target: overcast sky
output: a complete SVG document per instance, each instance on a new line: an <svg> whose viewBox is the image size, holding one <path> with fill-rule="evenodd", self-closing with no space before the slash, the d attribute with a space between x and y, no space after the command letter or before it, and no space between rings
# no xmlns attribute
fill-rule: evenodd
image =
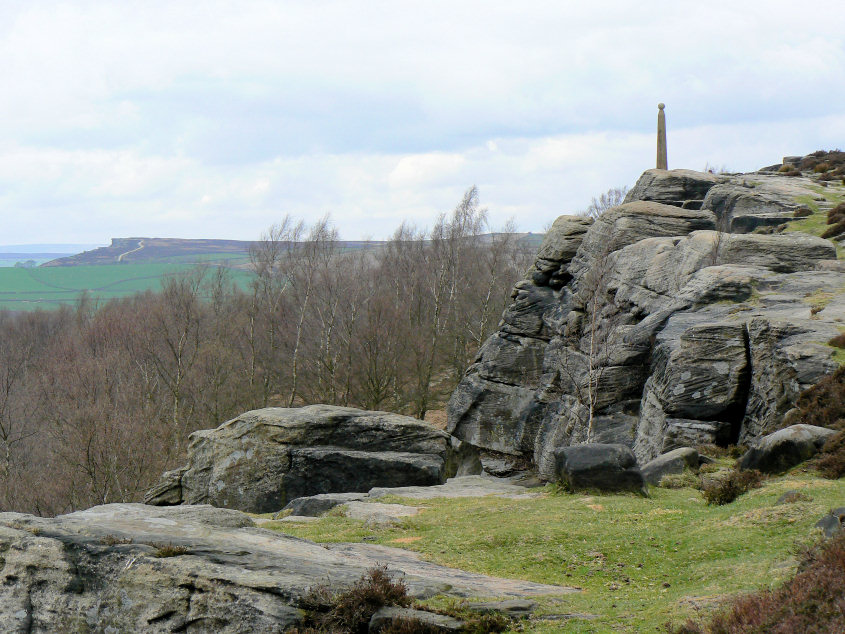
<svg viewBox="0 0 845 634"><path fill-rule="evenodd" d="M55 2L0 0L0 243L103 242L114 236L253 239L287 213L312 220L329 212L344 239L387 237L402 220L429 227L438 213L452 209L466 189L475 184L495 226L512 217L522 231L539 231L558 215L583 210L593 197L613 186L630 185L655 161L656 103L667 103L669 166L703 170L706 164L747 172L779 161L783 155L845 146L845 6L841 1L690 2L438 1L419 2L235 1Z"/></svg>

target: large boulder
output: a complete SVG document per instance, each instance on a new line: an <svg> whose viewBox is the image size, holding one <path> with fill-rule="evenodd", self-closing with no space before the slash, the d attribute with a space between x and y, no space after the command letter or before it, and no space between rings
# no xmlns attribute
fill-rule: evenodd
<svg viewBox="0 0 845 634"><path fill-rule="evenodd" d="M682 236L698 230L715 230L715 216L709 211L686 209L651 201L636 200L614 207L601 215L586 233L577 253L570 265L570 272L576 277L581 276L589 267L603 266L602 260L610 254L647 238Z"/></svg>
<svg viewBox="0 0 845 634"><path fill-rule="evenodd" d="M740 459L739 467L746 470L755 469L765 473L781 473L813 457L821 448L829 437L837 433L833 430L805 424L796 424L765 436L757 441Z"/></svg>
<svg viewBox="0 0 845 634"><path fill-rule="evenodd" d="M698 451L689 447L682 447L663 454L652 460L642 467L641 472L646 483L652 485L658 485L664 476L683 473L687 469L697 471L700 464L700 457Z"/></svg>
<svg viewBox="0 0 845 634"><path fill-rule="evenodd" d="M0 584L0 628L4 632L218 632L224 634L251 632L282 632L301 623L304 614L299 605L312 587L327 583L338 592L351 586L377 563L386 564L389 574L403 579L412 597L421 598L443 593L460 596L564 594L569 588L487 577L420 561L407 551L368 544L320 544L255 527L253 521L241 512L204 506L155 507L136 504L110 504L50 519L16 513L0 513L0 542L4 583Z"/></svg>
<svg viewBox="0 0 845 634"><path fill-rule="evenodd" d="M709 190L720 182L720 177L710 173L681 169L670 170L650 169L642 174L635 185L627 194L625 202L629 202L637 200L652 201L678 206L692 206L701 205Z"/></svg>
<svg viewBox="0 0 845 634"><path fill-rule="evenodd" d="M719 226L724 230L734 233L748 233L759 227L778 225L792 220L794 212L800 205L781 196L752 187L747 183L729 183L717 184L708 191L703 203L703 208L713 211L719 220Z"/></svg>
<svg viewBox="0 0 845 634"><path fill-rule="evenodd" d="M813 526L821 531L825 537L831 538L837 536L845 530L845 507L840 507L831 510Z"/></svg>
<svg viewBox="0 0 845 634"><path fill-rule="evenodd" d="M152 504L209 504L257 513L278 511L294 498L324 493L365 492L376 486L438 485L456 474L480 473L481 465L473 449L422 421L394 414L323 405L300 408L269 408L247 412L213 429L193 432L188 449L188 464L182 469L164 474L160 483L148 492L145 501Z"/></svg>
<svg viewBox="0 0 845 634"><path fill-rule="evenodd" d="M561 483L570 491L587 491L594 490L610 492L634 492L646 494L645 483L633 453L628 446L617 444L595 444L590 444L562 447L555 452L556 470Z"/></svg>

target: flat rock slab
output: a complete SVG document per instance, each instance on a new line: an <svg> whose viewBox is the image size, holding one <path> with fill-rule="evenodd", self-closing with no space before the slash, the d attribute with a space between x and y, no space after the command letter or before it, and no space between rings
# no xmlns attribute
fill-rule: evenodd
<svg viewBox="0 0 845 634"><path fill-rule="evenodd" d="M271 519L255 518L255 523L260 527L268 524L272 525L278 522L287 523L305 523L318 521L320 517L314 516L291 515L275 519Z"/></svg>
<svg viewBox="0 0 845 634"><path fill-rule="evenodd" d="M411 551L374 544L352 543L335 543L324 545L333 552L346 555L357 561L369 561L370 565L385 564L391 569L402 570L410 579L419 578L427 579L430 584L440 584L441 591L453 595L467 597L514 597L560 595L580 591L569 587L535 583L521 580L492 577L441 566L422 560L420 554Z"/></svg>
<svg viewBox="0 0 845 634"><path fill-rule="evenodd" d="M535 602L527 600L515 599L487 602L471 602L466 604L466 607L472 611L484 614L489 613L501 613L518 618L528 616L535 610L537 606Z"/></svg>
<svg viewBox="0 0 845 634"><path fill-rule="evenodd" d="M367 493L323 494L298 498L290 502L283 510L291 510L294 514L278 521L299 521L290 518L305 516L316 517L337 506L343 505L347 517L368 520L382 507L389 506L385 511L387 515L399 505L375 505L369 502L388 496L422 500L426 499L495 496L513 499L523 499L539 496L539 492L531 492L527 485L514 483L524 480L523 475L506 478L499 478L472 475L451 478L445 484L428 486L384 487L373 488ZM402 513L394 517L404 517L412 513ZM541 483L529 480L529 484L533 486Z"/></svg>
<svg viewBox="0 0 845 634"><path fill-rule="evenodd" d="M539 496L540 492L532 492L524 486L514 484L510 479L495 478L474 475L451 478L445 484L430 486L414 486L387 488L383 487L374 488L369 491L368 498L375 499L389 495L405 498L418 499L481 497L491 495L513 499L520 499Z"/></svg>
<svg viewBox="0 0 845 634"><path fill-rule="evenodd" d="M253 521L241 512L207 506L154 507L137 504L110 504L55 518L44 518L15 513L0 513L0 545L4 560L0 590L0 618L4 631L70 631L165 632L181 631L248 632L281 632L301 622L303 614L299 608L301 598L315 585L327 583L337 591L356 582L377 563L386 564L390 572L404 579L412 596L423 597L445 592L459 597L500 595L563 594L573 589L488 577L419 561L416 555L399 550L367 545L323 545L256 527ZM161 556L168 549L177 556Z"/></svg>
<svg viewBox="0 0 845 634"><path fill-rule="evenodd" d="M465 622L448 616L409 608L395 607L384 607L377 611L372 617L367 631L372 634L389 630L395 631L391 629L409 621L419 623L424 630L431 633L448 632L457 632L464 631Z"/></svg>
<svg viewBox="0 0 845 634"><path fill-rule="evenodd" d="M399 519L412 516L419 513L420 509L416 507L397 504L387 504L375 502L352 501L342 505L342 509L345 517L358 520L362 520L368 524L382 525L393 524Z"/></svg>
<svg viewBox="0 0 845 634"><path fill-rule="evenodd" d="M339 505L349 502L362 500L367 497L367 493L330 493L296 498L287 504L283 510L286 511L291 510L293 515L302 516L318 516Z"/></svg>

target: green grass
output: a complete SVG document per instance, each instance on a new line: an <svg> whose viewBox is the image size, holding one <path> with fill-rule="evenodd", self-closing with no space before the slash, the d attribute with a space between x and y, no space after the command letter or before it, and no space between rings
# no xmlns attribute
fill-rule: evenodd
<svg viewBox="0 0 845 634"><path fill-rule="evenodd" d="M833 346L829 346L833 351L831 358L840 365L845 364L845 349L840 348Z"/></svg>
<svg viewBox="0 0 845 634"><path fill-rule="evenodd" d="M528 632L564 632L657 631L669 620L679 625L684 619L730 595L778 583L794 573L795 563L792 553L796 543L807 543L814 538L813 524L831 508L845 504L845 481L830 481L799 472L769 481L730 504L719 507L707 506L696 488L651 488L651 499L625 495L557 495L550 486L541 498L512 501L496 497L403 501L408 504L424 507L424 511L396 527L380 529L364 528L363 523L333 514L304 525L280 524L270 525L286 533L318 541L367 541L419 551L427 560L480 573L582 588L582 592L538 600L540 614L524 629ZM814 500L775 507L774 501L788 489L800 489ZM597 615L597 619L542 620L542 614L583 613ZM442 597L432 600L434 606L455 601Z"/></svg>
<svg viewBox="0 0 845 634"><path fill-rule="evenodd" d="M15 268L0 268L0 309L22 310L47 309L74 304L82 292L88 291L91 297L100 301L127 296L147 290L159 290L168 277L190 269L195 265L192 261L181 264L156 262L66 267L40 267L31 269ZM232 281L245 287L252 275L247 271L231 269Z"/></svg>
<svg viewBox="0 0 845 634"><path fill-rule="evenodd" d="M828 227L827 222L827 210L821 210L813 195L797 196L794 201L809 208L814 213L804 218L789 222L786 231L807 233L816 236L821 236ZM835 191L832 187L825 188L815 186L811 188L832 204L837 204L845 200L845 193L837 187ZM839 246L837 241L830 240L836 247L838 259L845 259L845 249Z"/></svg>

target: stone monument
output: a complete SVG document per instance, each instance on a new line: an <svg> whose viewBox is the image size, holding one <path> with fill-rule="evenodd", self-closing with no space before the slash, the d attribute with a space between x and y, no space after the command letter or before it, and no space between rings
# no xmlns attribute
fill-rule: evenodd
<svg viewBox="0 0 845 634"><path fill-rule="evenodd" d="M666 124L664 110L665 106L662 102L657 105L659 110L658 117L657 152L656 169L668 170L666 132Z"/></svg>

